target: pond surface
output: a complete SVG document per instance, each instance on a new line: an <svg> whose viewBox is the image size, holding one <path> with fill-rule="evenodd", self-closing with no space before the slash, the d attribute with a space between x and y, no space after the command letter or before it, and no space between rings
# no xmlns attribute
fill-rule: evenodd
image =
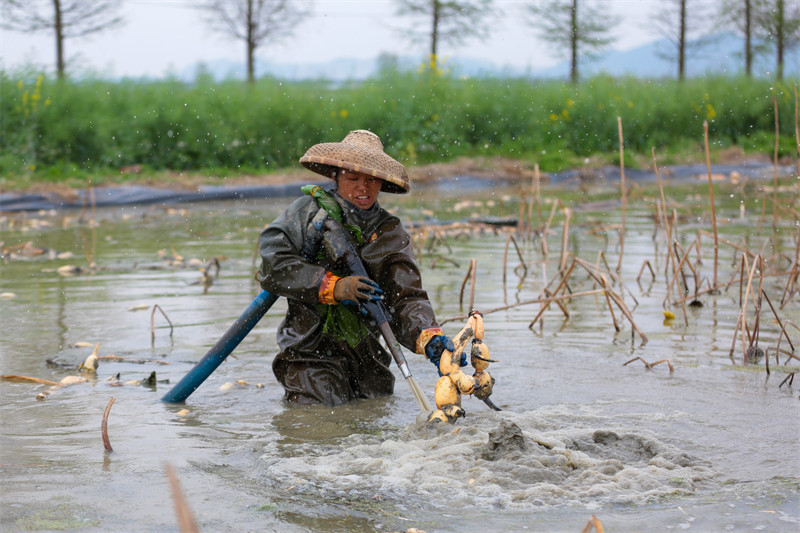
<svg viewBox="0 0 800 533"><path fill-rule="evenodd" d="M201 358L260 291L253 279L258 232L290 202L250 200L178 207L128 207L96 211L96 226L76 223L77 211L8 216L0 226L0 239L6 247L27 241L53 252L0 264L2 318L0 373L58 381L72 374L99 342L100 365L95 376L36 399L48 386L0 381L2 531L177 531L177 517L165 467L174 466L184 495L201 531L401 531L414 527L427 531L581 531L594 514L608 531L797 531L800 526L800 409L797 386L781 383L799 364L772 356L769 376L763 360L744 365L740 339L730 357L739 310L739 283L716 295L700 295L701 307L689 307L686 327L680 306L669 306L677 318L665 321L664 245L660 231L654 242L653 204L629 206L619 294L623 296L646 343L616 308L619 333L601 293L572 298L567 319L555 304L529 329L541 305L520 305L485 315L485 341L492 350L495 412L473 397L463 399L466 417L455 424L431 425L419 421L418 406L398 371L394 396L332 408L286 406L271 370L277 328L286 307L280 299L233 353L183 405L165 404L159 400ZM555 217L544 256L540 240L516 236L528 272L511 246L504 284L503 269L507 233L488 231L446 237L447 245L425 246L420 259L424 282L440 320L464 315L471 286L467 283L461 306L460 292L471 259L476 258L475 308L486 311L539 297L545 282L558 276L561 248L561 216ZM607 226L621 223L618 205L606 212L584 213L571 227L567 244L571 252L594 265L601 250L612 267L619 255L618 234ZM796 229L785 223L775 231L756 214L719 212L721 237L760 251L764 242L794 259ZM437 372L423 357L405 350L412 372L432 404ZM763 312L759 344L773 354L780 334L773 315ZM731 247L720 248L719 280L728 281L740 267ZM778 305L788 277L764 279L764 290ZM779 311L780 319L800 323L800 301L797 296ZM711 224L698 219L680 221L686 242ZM574 293L597 288L580 268L569 282ZM711 277L713 244L704 236L701 276ZM220 275L206 288L199 268L218 258ZM101 418L112 396L107 432L114 452L105 452L101 435ZM422 220L424 210L400 203L403 219ZM66 277L55 270L65 265L81 265L85 271ZM475 192L473 209L500 192ZM465 323L460 319L445 322L445 331L453 336ZM637 278L647 259L657 275ZM157 383L149 386L128 382L147 378L155 370ZM86 272L87 256L93 258L99 269ZM794 343L800 342L797 328L786 329ZM649 370L637 356L650 363L668 359Z"/></svg>

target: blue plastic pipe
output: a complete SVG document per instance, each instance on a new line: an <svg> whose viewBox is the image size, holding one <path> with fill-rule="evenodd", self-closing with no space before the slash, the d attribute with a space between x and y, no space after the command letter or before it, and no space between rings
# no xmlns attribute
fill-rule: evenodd
<svg viewBox="0 0 800 533"><path fill-rule="evenodd" d="M162 399L163 402L172 403L184 402L211 374L240 343L275 302L280 297L263 289L234 323L208 352L203 357Z"/></svg>

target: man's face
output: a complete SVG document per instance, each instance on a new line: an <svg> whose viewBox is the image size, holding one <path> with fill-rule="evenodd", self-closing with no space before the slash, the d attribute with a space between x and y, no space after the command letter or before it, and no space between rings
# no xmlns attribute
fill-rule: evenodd
<svg viewBox="0 0 800 533"><path fill-rule="evenodd" d="M383 180L360 173L342 169L336 178L338 193L351 203L364 210L371 208L377 200L382 184Z"/></svg>

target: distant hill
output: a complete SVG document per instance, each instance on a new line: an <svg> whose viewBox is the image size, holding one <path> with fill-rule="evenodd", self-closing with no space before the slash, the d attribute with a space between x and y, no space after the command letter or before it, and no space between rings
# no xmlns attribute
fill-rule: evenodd
<svg viewBox="0 0 800 533"><path fill-rule="evenodd" d="M647 78L677 78L677 63L667 58L676 56L675 47L665 38L628 50L611 50L592 60L584 59L579 62L579 73L582 79L604 73L615 77L628 76ZM258 76L269 75L288 80L323 79L338 81L366 79L378 72L380 61L377 57L373 59L342 58L322 63L285 63L262 59L256 60L256 71ZM742 73L744 69L742 37L725 33L714 36L703 48L691 48L687 56L686 77L694 77L710 74L735 75ZM535 69L495 64L489 61L457 56L446 59L448 68L460 76L507 76L552 79L567 79L569 75L569 63L565 61L549 68ZM176 72L178 78L191 82L202 72L218 80L230 78L243 79L246 71L243 63L225 60L212 60ZM755 57L752 73L756 76L774 77L775 60L773 54ZM794 49L785 55L784 77L788 78L800 75L800 50ZM420 62L419 58L397 57L393 59L400 69L416 69Z"/></svg>

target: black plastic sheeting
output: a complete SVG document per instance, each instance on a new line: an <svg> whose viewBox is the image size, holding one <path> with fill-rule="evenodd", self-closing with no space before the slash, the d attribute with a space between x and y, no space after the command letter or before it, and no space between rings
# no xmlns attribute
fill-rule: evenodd
<svg viewBox="0 0 800 533"><path fill-rule="evenodd" d="M302 195L300 188L304 183L294 184L239 186L203 186L194 191L179 191L138 185L94 188L94 205L98 207L161 204L193 203L251 198L264 199L294 197ZM67 200L55 193L29 194L0 193L0 211L29 211L80 208L88 204L86 198L87 190L78 190L76 198ZM602 168L578 169L543 174L543 183L568 187L586 183L619 182L621 178L619 167L607 166ZM451 176L420 185L420 189L447 191L481 190L508 184L509 179L500 177L496 179L470 176ZM712 174L728 176L735 172L745 179L763 180L772 178L776 170L772 163L747 162L738 164L710 166ZM659 169L659 175L664 183L702 179L706 179L708 169L704 164L667 166ZM625 169L626 181L647 183L656 181L656 174L649 170ZM780 176L794 175L795 170L793 166L780 166L777 170ZM322 186L330 182L319 182Z"/></svg>
<svg viewBox="0 0 800 533"><path fill-rule="evenodd" d="M94 195L94 205L98 207L107 207L137 205L191 203L252 198L266 199L271 198L296 197L302 194L300 188L304 183L297 184L242 186L203 186L194 191L180 191L144 186L97 187L93 189ZM0 211L27 211L80 208L88 204L86 197L87 189L76 191L76 198L67 200L55 193L29 194L0 194Z"/></svg>

